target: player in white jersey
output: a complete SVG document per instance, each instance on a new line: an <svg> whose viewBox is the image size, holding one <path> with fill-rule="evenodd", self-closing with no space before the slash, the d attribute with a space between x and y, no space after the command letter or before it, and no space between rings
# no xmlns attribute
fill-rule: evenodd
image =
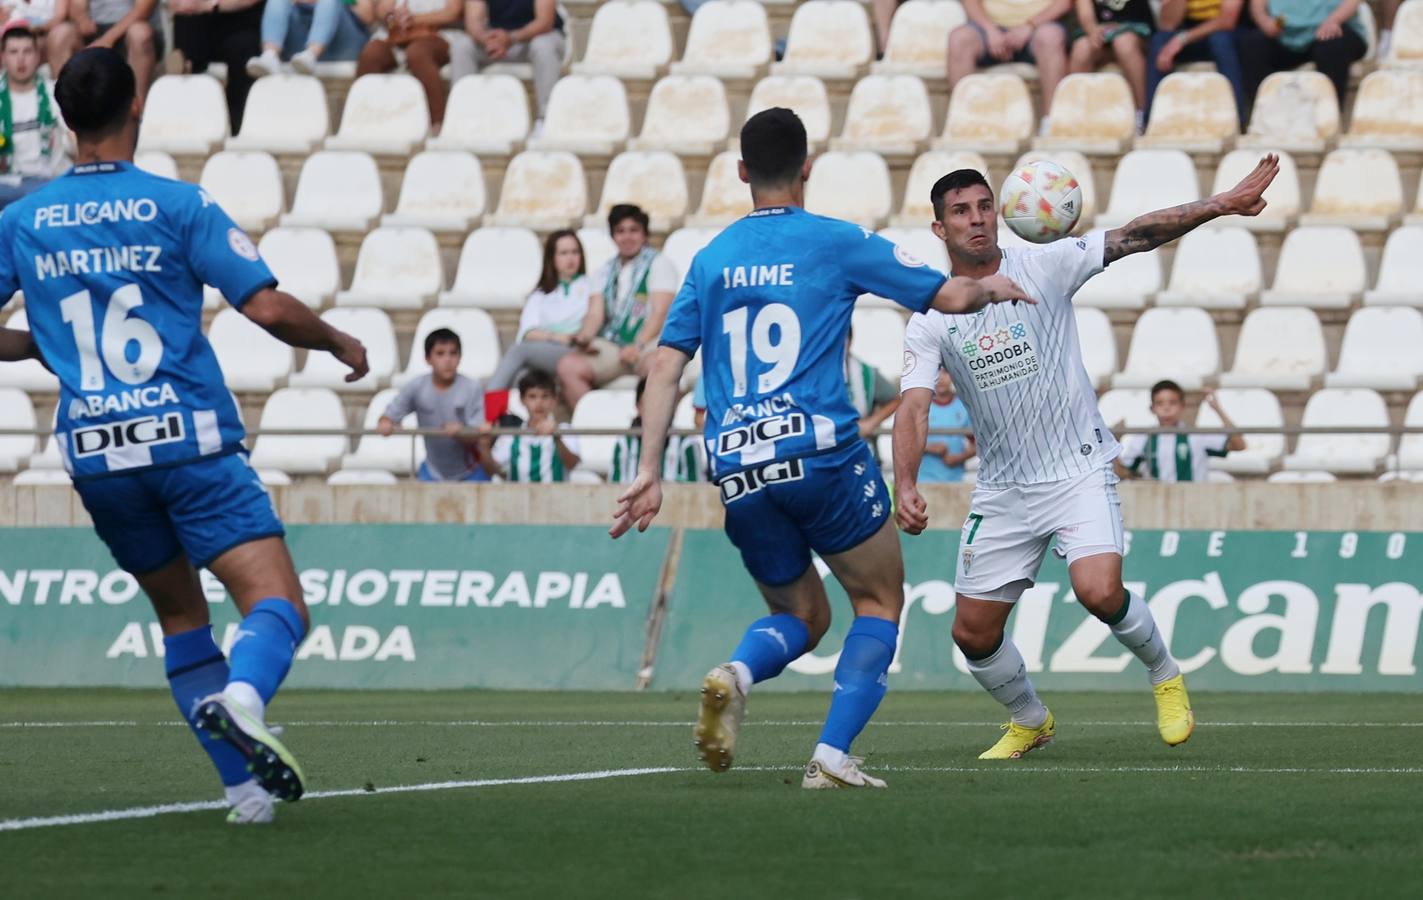
<svg viewBox="0 0 1423 900"><path fill-rule="evenodd" d="M1099 414L1094 389L1084 367L1070 299L1083 283L1118 258L1162 245L1221 215L1258 215L1265 205L1262 195L1278 171L1278 159L1269 154L1237 187L1205 200L1146 214L1120 228L1037 247L999 249L994 195L980 173L962 169L941 178L930 193L937 220L931 228L948 249L953 275L979 278L1004 273L1039 302L1035 304L996 304L971 314L917 313L906 330L902 399L893 433L897 518L902 530L918 535L928 524L928 509L915 484L925 446L928 408L941 365L949 371L971 413L981 462L968 516L962 529L955 581L957 595L953 635L977 681L1010 711L1004 736L979 758L1017 758L1052 739L1056 721L1033 690L1020 653L1003 631L1014 603L1034 581L1050 542L1067 561L1075 597L1147 666L1155 693L1160 735L1170 746L1185 742L1195 725L1183 679L1142 598L1128 593L1122 582L1123 526L1112 463L1122 450Z"/></svg>

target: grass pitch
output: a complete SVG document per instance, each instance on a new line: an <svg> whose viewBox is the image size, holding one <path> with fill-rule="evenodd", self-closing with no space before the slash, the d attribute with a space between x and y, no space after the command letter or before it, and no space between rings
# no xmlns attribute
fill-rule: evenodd
<svg viewBox="0 0 1423 900"><path fill-rule="evenodd" d="M977 694L892 693L855 748L891 786L884 792L802 792L798 784L827 702L823 695L762 693L753 696L735 770L720 776L699 769L689 742L695 697L672 694L286 692L270 711L307 770L311 794L267 827L233 828L212 808L108 821L42 825L33 820L218 799L215 777L163 692L94 691L0 691L0 895L11 897L426 897L637 898L1176 897L1331 897L1406 895L1420 885L1423 710L1407 695L1198 695L1196 735L1182 748L1166 748L1154 732L1150 694L1049 695L1060 726L1056 742L1018 762L981 764L975 755L996 739L997 704Z"/></svg>

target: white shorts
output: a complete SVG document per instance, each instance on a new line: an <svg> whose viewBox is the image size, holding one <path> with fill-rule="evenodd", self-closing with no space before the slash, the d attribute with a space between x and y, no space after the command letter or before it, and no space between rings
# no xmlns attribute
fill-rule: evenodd
<svg viewBox="0 0 1423 900"><path fill-rule="evenodd" d="M961 532L954 590L974 598L1013 601L1034 582L1053 537L1057 540L1056 552L1070 563L1089 556L1123 552L1123 530L1116 476L1109 466L1073 479L1037 484L1000 487L977 485L971 499L970 512Z"/></svg>

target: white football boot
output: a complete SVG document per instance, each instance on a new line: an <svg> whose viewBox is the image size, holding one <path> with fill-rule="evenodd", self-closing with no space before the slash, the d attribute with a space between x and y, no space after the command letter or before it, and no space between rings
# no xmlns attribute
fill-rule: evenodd
<svg viewBox="0 0 1423 900"><path fill-rule="evenodd" d="M846 756L842 765L836 768L820 760L813 758L807 766L802 782L802 788L811 790L853 788L887 788L886 782L863 772L860 768L864 760L858 757Z"/></svg>
<svg viewBox="0 0 1423 900"><path fill-rule="evenodd" d="M701 759L712 772L725 772L731 768L738 734L745 713L746 695L740 688L735 669L728 663L713 668L705 677L702 684L699 718L694 727L694 744Z"/></svg>

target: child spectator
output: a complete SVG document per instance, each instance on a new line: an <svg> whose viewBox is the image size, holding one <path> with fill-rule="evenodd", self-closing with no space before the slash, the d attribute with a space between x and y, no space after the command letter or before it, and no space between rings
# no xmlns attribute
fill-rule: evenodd
<svg viewBox="0 0 1423 900"><path fill-rule="evenodd" d="M928 438L918 477L919 482L962 482L965 472L965 463L977 453L973 436L937 435L931 433ZM959 429L972 427L967 408L957 396L952 379L948 371L940 369L928 415L928 426L931 432L936 429Z"/></svg>
<svg viewBox="0 0 1423 900"><path fill-rule="evenodd" d="M664 456L663 481L692 483L707 481L706 469L701 440L696 436L669 436ZM614 446L609 481L613 483L630 483L637 477L642 449L641 434L628 434L618 439ZM642 402L646 381L645 377L638 380L635 397L636 415L631 424L631 428L641 428L644 407Z"/></svg>
<svg viewBox="0 0 1423 900"><path fill-rule="evenodd" d="M1123 450L1115 465L1118 476L1126 479L1144 477L1163 482L1207 481L1210 457L1224 457L1230 451L1244 451L1246 442L1241 434L1181 434L1128 435L1122 440ZM1181 425L1185 393L1175 381L1163 380L1153 386L1151 392L1151 409L1162 428L1175 428ZM1236 427L1210 392L1203 400L1215 411L1226 428ZM1142 464L1146 464L1146 476L1142 475Z"/></svg>
<svg viewBox="0 0 1423 900"><path fill-rule="evenodd" d="M545 242L541 277L536 288L527 300L521 315L515 343L504 355L488 383L490 392L507 390L521 371L532 368L554 376L560 359L572 349L573 339L585 319L592 291L590 279L586 275L583 247L575 232L568 230L554 231Z"/></svg>
<svg viewBox="0 0 1423 900"><path fill-rule="evenodd" d="M1154 17L1149 0L1075 0L1080 33L1072 45L1069 70L1073 73L1090 73L1113 59L1119 66L1132 91L1136 112L1136 122L1138 134L1144 129L1146 103L1147 49L1154 27Z"/></svg>
<svg viewBox="0 0 1423 900"><path fill-rule="evenodd" d="M426 457L417 474L419 481L488 481L489 477L481 461L488 458L488 437L460 434L467 429L487 430L483 404L483 389L478 381L458 373L463 348L459 336L450 329L440 328L432 331L425 339L425 357L432 370L407 383L392 401L378 422L377 429L382 436L390 436L406 416L414 411L420 428L443 428L445 436L424 436Z"/></svg>
<svg viewBox="0 0 1423 900"><path fill-rule="evenodd" d="M485 463L489 475L500 474L508 481L544 483L568 481L568 475L580 462L580 447L576 437L560 435L557 431L568 428L555 422L554 413L558 400L554 380L545 372L530 369L518 382L520 398L528 413L527 428L534 434L500 436L493 444L492 460Z"/></svg>

